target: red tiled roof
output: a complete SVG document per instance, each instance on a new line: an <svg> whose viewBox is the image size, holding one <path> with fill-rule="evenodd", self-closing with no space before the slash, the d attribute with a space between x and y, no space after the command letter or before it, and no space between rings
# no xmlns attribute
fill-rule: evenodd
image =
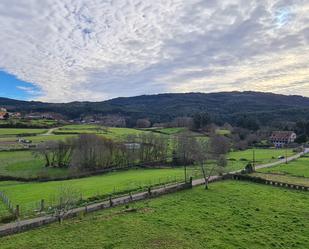
<svg viewBox="0 0 309 249"><path fill-rule="evenodd" d="M294 132L290 131L274 131L271 135L270 139L281 140L287 140L291 137Z"/></svg>

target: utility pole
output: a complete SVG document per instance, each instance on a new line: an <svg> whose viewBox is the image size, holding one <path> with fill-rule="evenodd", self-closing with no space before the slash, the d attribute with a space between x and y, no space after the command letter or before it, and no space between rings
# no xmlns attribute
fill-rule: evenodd
<svg viewBox="0 0 309 249"><path fill-rule="evenodd" d="M285 157L286 158L285 163L288 164L288 144L286 144Z"/></svg>
<svg viewBox="0 0 309 249"><path fill-rule="evenodd" d="M256 162L255 155L255 148L253 144L253 156L252 154L253 158L252 163L253 168L255 168L255 160Z"/></svg>
<svg viewBox="0 0 309 249"><path fill-rule="evenodd" d="M187 182L187 167L186 162L185 149L183 152L183 160L182 160L184 164L184 172L185 182Z"/></svg>

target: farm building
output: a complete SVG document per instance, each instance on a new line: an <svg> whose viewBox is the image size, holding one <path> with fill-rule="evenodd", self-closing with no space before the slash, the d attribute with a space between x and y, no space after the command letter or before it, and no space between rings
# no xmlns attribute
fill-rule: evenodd
<svg viewBox="0 0 309 249"><path fill-rule="evenodd" d="M292 131L273 131L270 137L270 142L273 143L276 148L280 148L287 144L292 143L293 143L296 138L296 134Z"/></svg>

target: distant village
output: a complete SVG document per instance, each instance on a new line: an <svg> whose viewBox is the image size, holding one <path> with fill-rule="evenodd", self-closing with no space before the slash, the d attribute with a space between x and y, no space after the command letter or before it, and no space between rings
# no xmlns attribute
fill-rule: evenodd
<svg viewBox="0 0 309 249"><path fill-rule="evenodd" d="M54 120L58 120L57 114L45 113L34 113L24 114L24 115L19 112L10 112L5 108L1 107L0 110L0 120L19 119L27 119L31 120L44 119Z"/></svg>
<svg viewBox="0 0 309 249"><path fill-rule="evenodd" d="M19 112L9 112L6 108L0 107L0 120L4 121L15 120L29 120L27 121L36 120L45 120L64 121L64 119L61 115L52 113L32 113L22 114ZM293 144L296 139L296 133L293 131L272 131L269 137L269 142L276 148L282 148L289 144ZM104 125L114 127L125 127L125 121L122 117L116 116L109 116L102 117L98 120L91 118L86 118L82 119L65 121L65 122L70 123L104 123ZM150 128L150 123L146 126ZM136 126L140 129L142 127ZM146 128L143 125L142 128Z"/></svg>

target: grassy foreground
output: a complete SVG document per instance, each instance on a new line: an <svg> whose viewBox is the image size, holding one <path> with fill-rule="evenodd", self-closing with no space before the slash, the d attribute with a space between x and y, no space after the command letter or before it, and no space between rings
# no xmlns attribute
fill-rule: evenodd
<svg viewBox="0 0 309 249"><path fill-rule="evenodd" d="M1 249L28 248L61 248L65 249L84 248L154 249L158 248L162 249L183 248L201 249L210 248L247 249L290 248L305 249L309 248L309 226L308 217L309 193L293 191L245 182L227 181L212 184L207 192L201 187L134 204L130 207L136 208L136 212L126 212L124 207L94 213L77 219L65 221L62 225L55 224L28 232L0 239Z"/></svg>

